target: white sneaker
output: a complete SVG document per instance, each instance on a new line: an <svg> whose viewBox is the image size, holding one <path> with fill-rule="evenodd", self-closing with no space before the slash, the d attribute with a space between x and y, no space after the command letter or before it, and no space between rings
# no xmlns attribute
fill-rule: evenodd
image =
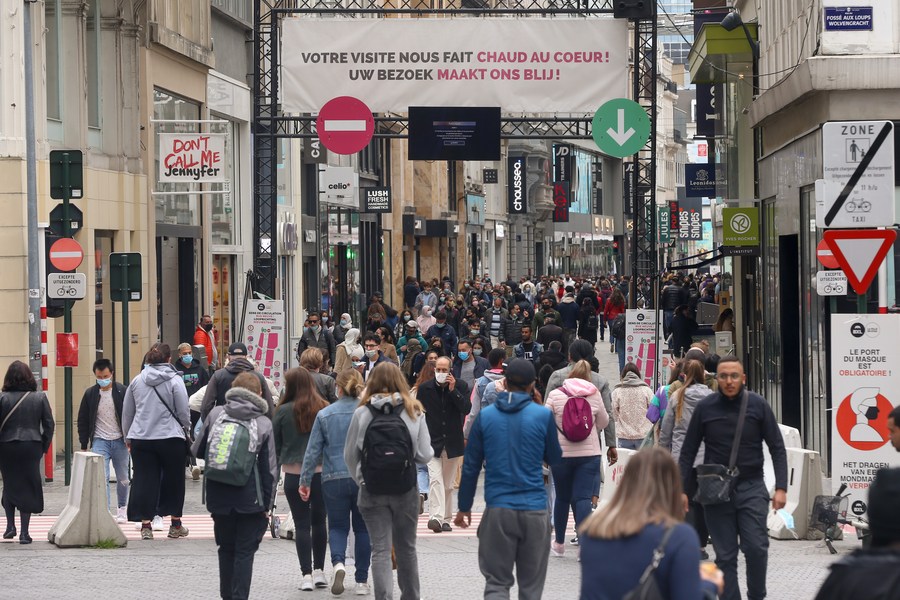
<svg viewBox="0 0 900 600"><path fill-rule="evenodd" d="M119 507L117 510L116 519L117 523L127 523L127 507Z"/></svg>
<svg viewBox="0 0 900 600"><path fill-rule="evenodd" d="M344 589L345 568L343 563L336 563L333 567L333 571L331 587L331 593L334 595L339 595L343 593Z"/></svg>
<svg viewBox="0 0 900 600"><path fill-rule="evenodd" d="M315 589L311 575L303 575L300 587L300 591L312 591Z"/></svg>
<svg viewBox="0 0 900 600"><path fill-rule="evenodd" d="M370 585L366 582L357 582L355 588L355 595L362 596L368 595L371 591Z"/></svg>
<svg viewBox="0 0 900 600"><path fill-rule="evenodd" d="M323 570L318 569L313 571L312 578L313 578L314 586L317 588L324 588L328 586L328 582Z"/></svg>
<svg viewBox="0 0 900 600"><path fill-rule="evenodd" d="M163 520L161 516L157 515L152 519L151 527L153 531L160 531L164 530L164 525Z"/></svg>

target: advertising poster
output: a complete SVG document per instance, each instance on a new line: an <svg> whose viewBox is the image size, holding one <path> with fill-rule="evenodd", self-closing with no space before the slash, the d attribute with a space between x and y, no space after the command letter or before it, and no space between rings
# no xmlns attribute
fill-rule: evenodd
<svg viewBox="0 0 900 600"><path fill-rule="evenodd" d="M604 101L626 96L628 65L628 22L624 19L510 19L502 18L468 19L311 19L291 18L282 20L282 84L280 97L285 112L317 112L333 97L351 96L362 100L374 112L407 112L409 106L497 106L509 113L532 112L593 113Z"/></svg>
<svg viewBox="0 0 900 600"><path fill-rule="evenodd" d="M635 363L648 385L653 386L654 372L659 369L660 347L657 337L657 325L658 313L650 310L626 309L626 324L625 357L626 363Z"/></svg>
<svg viewBox="0 0 900 600"><path fill-rule="evenodd" d="M272 380L280 391L283 384L283 377L285 369L285 350L287 346L285 323L284 304L282 300L265 301L257 300L250 300L247 304L245 319L244 342L248 349L249 358L257 365L257 370L265 377Z"/></svg>
<svg viewBox="0 0 900 600"><path fill-rule="evenodd" d="M878 468L900 466L900 454L891 446L887 418L892 409L900 403L900 317L893 314L871 314L865 315L835 314L831 316L832 420L832 483L835 493L841 484L846 484L850 497L849 510L855 516L865 516L867 511L868 490Z"/></svg>
<svg viewBox="0 0 900 600"><path fill-rule="evenodd" d="M225 154L226 134L159 133L159 164L158 181L162 183L225 183Z"/></svg>

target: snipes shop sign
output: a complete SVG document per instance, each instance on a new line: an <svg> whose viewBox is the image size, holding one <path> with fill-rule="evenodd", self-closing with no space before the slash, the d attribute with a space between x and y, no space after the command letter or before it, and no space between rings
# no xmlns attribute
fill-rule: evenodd
<svg viewBox="0 0 900 600"><path fill-rule="evenodd" d="M508 189L508 214L526 214L526 161L525 157L509 157L507 167Z"/></svg>

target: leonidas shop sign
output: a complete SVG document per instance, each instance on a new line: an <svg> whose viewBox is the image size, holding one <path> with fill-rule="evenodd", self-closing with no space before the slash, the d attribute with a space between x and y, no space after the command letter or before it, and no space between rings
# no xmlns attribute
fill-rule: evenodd
<svg viewBox="0 0 900 600"><path fill-rule="evenodd" d="M759 230L758 207L727 207L722 209L723 225L723 245L726 250L733 249L729 254L753 254L759 246Z"/></svg>
<svg viewBox="0 0 900 600"><path fill-rule="evenodd" d="M225 183L225 134L159 133L159 168L158 181L164 183Z"/></svg>

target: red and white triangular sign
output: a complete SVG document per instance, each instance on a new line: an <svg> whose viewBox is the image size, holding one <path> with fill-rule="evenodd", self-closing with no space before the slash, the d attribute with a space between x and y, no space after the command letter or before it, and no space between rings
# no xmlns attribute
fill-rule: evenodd
<svg viewBox="0 0 900 600"><path fill-rule="evenodd" d="M851 286L857 294L863 294L867 292L880 266L893 244L897 236L896 229L855 229L853 230L826 230L823 235L835 258L846 275Z"/></svg>

